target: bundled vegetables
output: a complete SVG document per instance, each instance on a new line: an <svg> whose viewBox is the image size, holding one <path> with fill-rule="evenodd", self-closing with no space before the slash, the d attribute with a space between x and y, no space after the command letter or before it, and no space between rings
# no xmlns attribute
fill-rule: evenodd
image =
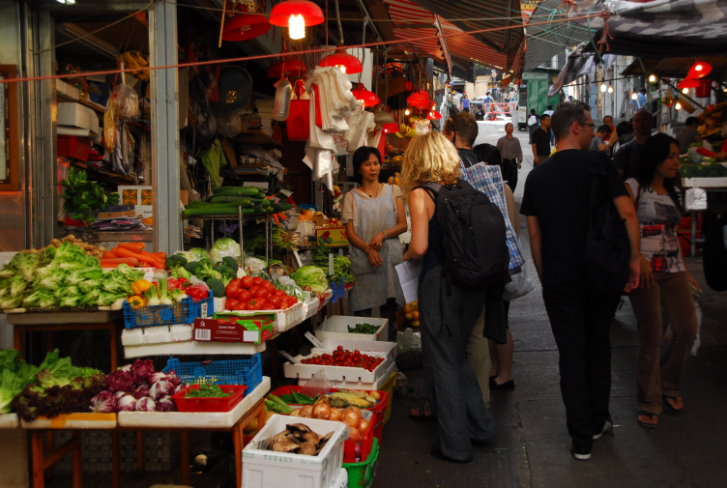
<svg viewBox="0 0 727 488"><path fill-rule="evenodd" d="M249 224L244 227L243 232L243 245L246 254L255 254L255 250L264 249L266 240L265 237L265 223L260 224ZM272 243L273 247L283 249L292 249L292 245L286 237L285 231L276 226L272 226Z"/></svg>
<svg viewBox="0 0 727 488"><path fill-rule="evenodd" d="M86 226L90 226L94 221L95 214L99 211L118 204L119 198L119 194L115 192L111 193L104 192L98 183L88 180L86 171L71 167L69 171L68 177L61 182L64 188L61 196L65 201L64 206L65 210L74 219L83 221Z"/></svg>
<svg viewBox="0 0 727 488"><path fill-rule="evenodd" d="M341 256L337 253L333 252L327 245L318 243L320 244L312 250L313 260L312 264L319 267L327 274L329 271L329 254L333 253L334 274L333 279L340 282L340 279L343 278L346 284L352 283L355 279L350 270L351 263L348 257Z"/></svg>

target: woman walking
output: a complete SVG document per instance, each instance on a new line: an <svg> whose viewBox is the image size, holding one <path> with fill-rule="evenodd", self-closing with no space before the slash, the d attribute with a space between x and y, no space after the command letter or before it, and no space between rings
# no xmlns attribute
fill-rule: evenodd
<svg viewBox="0 0 727 488"><path fill-rule="evenodd" d="M640 286L631 292L630 297L637 319L639 330L639 343L636 372L637 382L638 422L642 427L656 428L663 407L669 413L680 414L684 407L681 392L686 361L698 330L698 324L690 284L699 289L699 285L684 264L676 230L681 219L680 198L677 187L679 146L677 139L661 133L651 137L645 144L635 177L626 181L626 188L634 202L641 231L641 249L642 257ZM667 314L674 336L660 358L660 349L663 333L661 313L662 307Z"/></svg>
<svg viewBox="0 0 727 488"><path fill-rule="evenodd" d="M484 402L476 375L465 359L470 335L481 312L485 296L485 289L481 287L462 288L452 283L450 289L442 278L443 238L436 215L433 192L418 186L430 182L445 185L455 184L460 176L460 159L456 149L442 134L431 132L412 139L405 154L402 170L402 184L404 193L408 198L412 227L411 244L403 259L422 259L422 268L418 293L427 399L437 423L438 443L431 448L430 454L436 458L462 463L470 462L473 457L472 443L487 442L496 437L496 425Z"/></svg>
<svg viewBox="0 0 727 488"><path fill-rule="evenodd" d="M381 318L389 318L389 340L396 338L396 314L397 306L403 306L403 293L394 267L402 262L403 252L398 236L407 230L406 216L400 186L379 183L381 155L376 148L364 146L356 150L353 156L353 163L355 179L361 186L347 193L344 199L342 219L346 227L351 255L351 271L356 280L356 285L351 291L349 306L356 316L371 317L372 307L381 307Z"/></svg>

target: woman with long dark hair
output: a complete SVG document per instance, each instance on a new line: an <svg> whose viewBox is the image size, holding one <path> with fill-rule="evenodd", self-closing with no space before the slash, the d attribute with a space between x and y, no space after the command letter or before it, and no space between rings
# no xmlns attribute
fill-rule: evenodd
<svg viewBox="0 0 727 488"><path fill-rule="evenodd" d="M640 286L631 292L630 297L637 319L639 334L636 374L637 384L638 422L642 427L656 428L662 409L673 414L680 414L684 407L681 392L686 361L698 330L698 323L690 284L699 289L699 285L690 273L683 260L678 238L678 226L681 220L681 200L677 185L679 145L677 140L660 132L646 141L634 178L626 180L626 187L634 203L641 231L641 269ZM673 333L673 338L662 355L660 349L663 333L661 314L662 307L667 314Z"/></svg>
<svg viewBox="0 0 727 488"><path fill-rule="evenodd" d="M403 306L403 293L394 267L402 262L403 252L398 236L407 230L406 216L400 186L381 183L379 179L381 168L381 154L376 148L364 146L356 150L353 156L354 176L359 186L345 195L341 220L345 223L351 254L351 271L357 281L350 294L349 305L355 315L370 317L373 307L380 306L381 318L389 318L389 339L395 339L396 311L398 306Z"/></svg>

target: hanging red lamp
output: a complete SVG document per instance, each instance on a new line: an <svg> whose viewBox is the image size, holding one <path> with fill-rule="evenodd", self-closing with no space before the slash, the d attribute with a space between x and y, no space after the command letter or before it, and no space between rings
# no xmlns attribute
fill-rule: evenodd
<svg viewBox="0 0 727 488"><path fill-rule="evenodd" d="M433 110L428 114L427 119L430 120L438 120L442 119L442 114L435 110Z"/></svg>
<svg viewBox="0 0 727 488"><path fill-rule="evenodd" d="M706 62L702 61L697 61L690 69L687 78L693 78L697 79L702 78L706 76L711 72L712 68L710 64Z"/></svg>
<svg viewBox="0 0 727 488"><path fill-rule="evenodd" d="M378 96L372 92L366 89L362 83L359 83L357 87L350 92L355 96L355 98L362 102L364 107L372 107L376 106L379 102Z"/></svg>
<svg viewBox="0 0 727 488"><path fill-rule="evenodd" d="M422 90L417 90L411 95L407 98L407 103L413 107L422 108L429 108L432 102L429 98L428 94Z"/></svg>
<svg viewBox="0 0 727 488"><path fill-rule="evenodd" d="M286 73L292 77L297 77L301 76L307 72L307 68L304 63L297 59L288 59L276 62L271 65L268 70L268 77L275 78L280 78Z"/></svg>
<svg viewBox="0 0 727 488"><path fill-rule="evenodd" d="M391 122L383 125L383 128L384 132L389 133L395 133L399 131L399 126L395 122Z"/></svg>
<svg viewBox="0 0 727 488"><path fill-rule="evenodd" d="M681 81L678 85L678 89L691 88L696 88L700 86L700 83L698 79L692 78L688 78Z"/></svg>
<svg viewBox="0 0 727 488"><path fill-rule="evenodd" d="M265 15L257 13L244 13L236 16L226 22L223 32L223 39L227 41L242 41L255 38L268 32L271 28L271 24Z"/></svg>
<svg viewBox="0 0 727 488"><path fill-rule="evenodd" d="M270 15L270 23L277 26L289 28L289 34L292 39L302 39L305 35L305 28L323 23L325 20L321 8L313 2L305 0L286 0L279 3L272 8Z"/></svg>
<svg viewBox="0 0 727 488"><path fill-rule="evenodd" d="M324 57L319 66L324 67L337 67L345 74L356 74L363 71L363 67L361 61L356 57L347 53L343 47L339 47L334 54Z"/></svg>

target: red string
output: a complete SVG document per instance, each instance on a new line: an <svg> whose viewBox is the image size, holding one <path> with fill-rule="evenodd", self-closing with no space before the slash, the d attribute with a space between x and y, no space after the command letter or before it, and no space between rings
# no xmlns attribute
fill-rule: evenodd
<svg viewBox="0 0 727 488"><path fill-rule="evenodd" d="M604 45L606 46L606 52L610 51L609 40L614 38L609 31L608 20L611 15L609 11L603 10L598 16L603 19L604 25L601 37L598 42L599 46L599 53L602 53Z"/></svg>

